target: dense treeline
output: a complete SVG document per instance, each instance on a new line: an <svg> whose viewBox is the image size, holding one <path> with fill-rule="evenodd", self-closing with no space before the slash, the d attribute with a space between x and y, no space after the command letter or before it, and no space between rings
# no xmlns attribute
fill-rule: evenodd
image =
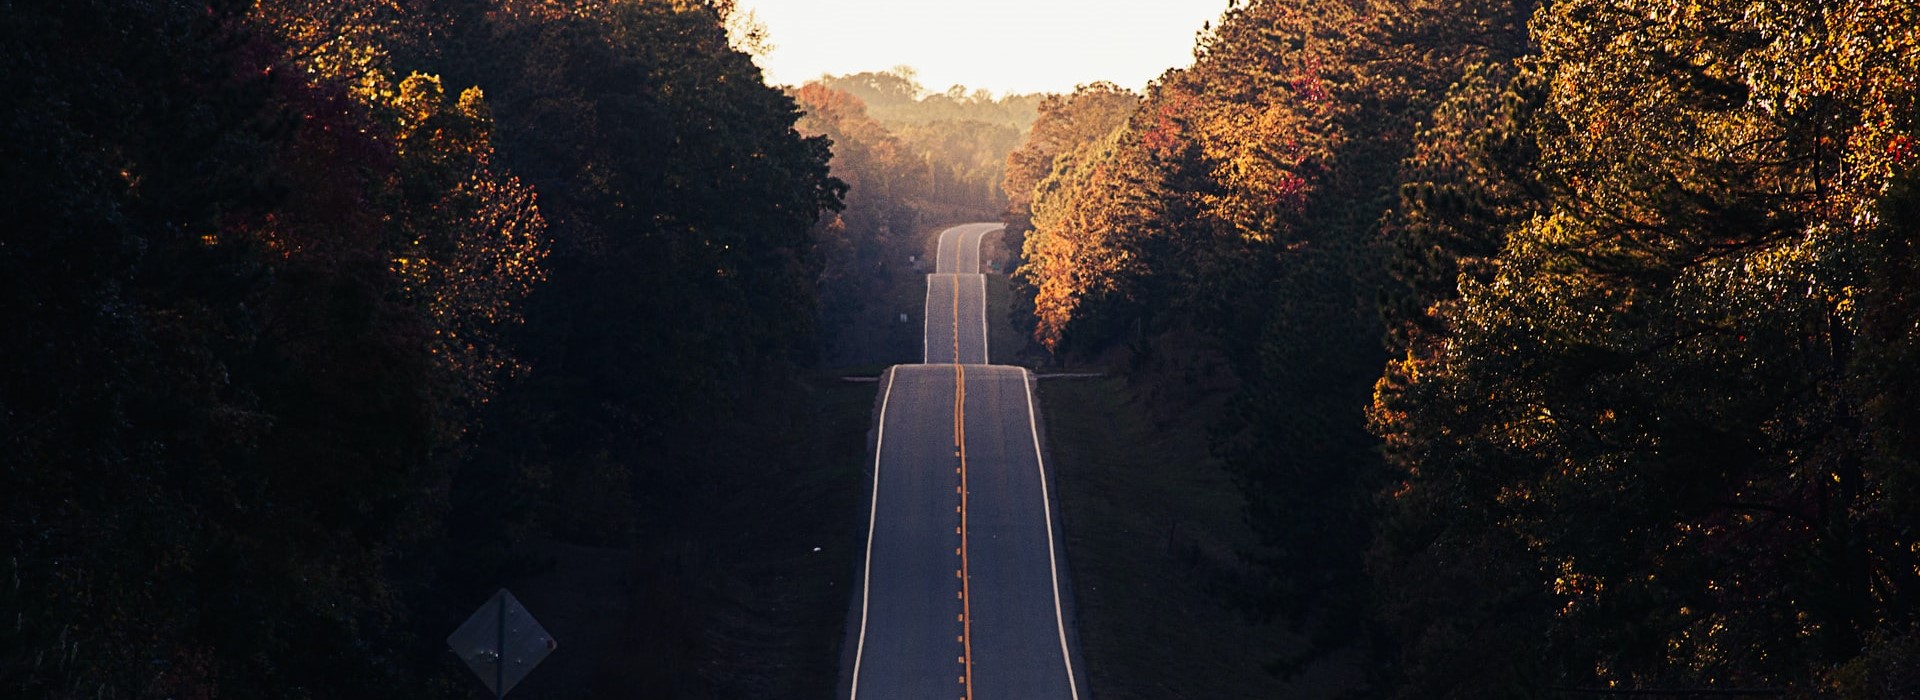
<svg viewBox="0 0 1920 700"><path fill-rule="evenodd" d="M662 540L659 523L714 501L699 485L743 450L706 451L732 409L809 354L815 263L810 232L821 211L837 208L844 185L828 177L826 143L795 132L796 106L726 42L723 4L675 0L614 1L228 2L144 0L10 4L0 18L0 182L10 207L0 244L0 451L6 575L0 579L0 694L23 697L458 697L472 690L438 640L511 569L514 544L532 535L617 543ZM699 608L668 586L658 606ZM675 644L679 663L699 658L698 644ZM676 694L700 693L682 677Z"/></svg>
<svg viewBox="0 0 1920 700"><path fill-rule="evenodd" d="M1905 152L1915 127L1920 15L1910 3L1864 2L1757 7L1592 1L1555 3L1537 14L1536 57L1458 83L1422 141L1403 209L1401 272L1411 299L1393 316L1398 357L1381 380L1372 415L1396 471L1395 525L1376 553L1382 568L1424 572L1431 586L1385 588L1400 613L1387 618L1405 643L1408 676L1430 689L1461 685L1450 647L1462 638L1521 663L1485 672L1514 685L1547 682L1638 686L1817 687L1848 697L1893 697L1920 689L1915 680L1919 471L1910 421L1915 337L1910 292L1914 160ZM1480 615L1488 600L1513 601L1510 614ZM1461 503L1475 504L1475 518L1454 516ZM1457 278L1451 290L1430 284L1441 275Z"/></svg>
<svg viewBox="0 0 1920 700"><path fill-rule="evenodd" d="M815 82L849 93L866 103L876 119L893 126L945 122L974 122L1010 128L1023 133L1037 116L1039 104L1045 100L1045 94L1009 94L997 97L985 89L970 90L963 85L950 86L945 92L935 92L919 82L917 73L909 66L901 66L889 70L864 72L838 76L828 75Z"/></svg>
<svg viewBox="0 0 1920 700"><path fill-rule="evenodd" d="M1360 646L1373 656L1372 692L1391 697L1543 696L1565 691L1752 690L1898 698L1916 693L1920 452L1915 441L1914 221L1920 16L1909 2L1736 3L1630 0L1476 3L1453 0L1238 2L1200 42L1193 67L1167 72L1117 126L1022 148L1052 158L1038 181L1008 179L1010 199L1028 198L1024 273L1036 293L1037 338L1066 356L1127 350L1148 382L1213 377L1235 394L1217 427L1216 449L1237 468L1263 535L1270 609L1317 631L1318 650Z"/></svg>
<svg viewBox="0 0 1920 700"><path fill-rule="evenodd" d="M892 70L823 77L816 83L852 96L864 105L868 114L894 134L906 150L904 165L920 167L924 173L917 198L949 219L991 218L1006 204L999 184L1009 152L1018 146L1033 121L1043 95L1013 94L997 97L985 90L970 91L957 84L944 93L932 92L920 84L911 68L901 67Z"/></svg>
<svg viewBox="0 0 1920 700"><path fill-rule="evenodd" d="M844 210L824 217L817 232L823 268L820 284L822 332L827 361L842 364L905 361L918 356L920 341L918 325L896 323L893 291L900 283L920 287L922 271L908 261L924 252L926 228L949 223L995 218L1005 204L998 185L1009 154L1033 121L1030 106L1041 98L1014 94L999 99L983 91L969 94L957 87L944 94L928 93L906 68L891 71L826 77L791 90L805 114L798 125L802 134L824 136L833 145L833 175L849 184Z"/></svg>
<svg viewBox="0 0 1920 700"><path fill-rule="evenodd" d="M918 281L919 274L908 261L923 252L918 235L924 222L932 223L925 210L927 170L894 133L868 114L864 102L850 94L815 82L801 86L792 93L805 114L797 126L805 134L824 136L833 145L833 173L849 185L845 210L822 218L817 235L824 270L819 285L823 348L829 362L844 364L913 357L919 328L895 322L888 292L895 285Z"/></svg>
<svg viewBox="0 0 1920 700"><path fill-rule="evenodd" d="M1014 279L1019 291L1012 313L1017 327L1044 312L1053 322L1036 326L1036 338L1056 351L1063 338L1060 322L1076 303L1066 298L1065 285L1079 284L1090 296L1108 291L1103 284L1086 284L1086 277L1103 264L1091 262L1094 246L1075 246L1066 230L1080 223L1070 216L1077 211L1095 211L1095 206L1078 206L1071 197L1100 190L1082 183L1096 172L1105 177L1119 174L1114 168L1087 169L1096 157L1111 157L1109 138L1139 106L1140 97L1114 85L1103 83L1079 87L1073 94L1049 96L1040 106L1038 115L1023 144L1009 155L1002 185L1008 197L1004 237L1009 250L1021 250L1038 217L1049 229L1047 236L1034 236L1033 251L1021 254L1030 267ZM1036 198L1046 199L1046 205L1036 207ZM1049 265L1054 272L1040 271Z"/></svg>

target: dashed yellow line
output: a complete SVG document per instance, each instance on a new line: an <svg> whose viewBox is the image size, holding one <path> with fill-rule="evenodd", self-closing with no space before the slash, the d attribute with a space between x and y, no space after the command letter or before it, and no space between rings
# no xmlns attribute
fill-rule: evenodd
<svg viewBox="0 0 1920 700"><path fill-rule="evenodd" d="M953 335L955 378L954 438L959 460L960 529L961 545L960 549L961 565L958 575L961 585L960 596L963 608L961 613L963 654L960 660L965 674L959 679L963 687L963 700L972 700L972 671L969 550L968 535L968 478L964 416L966 386L964 366L959 355L959 286L955 277L953 313Z"/></svg>

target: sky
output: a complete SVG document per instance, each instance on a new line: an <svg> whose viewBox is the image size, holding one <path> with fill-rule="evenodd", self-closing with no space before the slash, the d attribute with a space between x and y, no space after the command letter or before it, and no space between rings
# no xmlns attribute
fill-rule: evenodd
<svg viewBox="0 0 1920 700"><path fill-rule="evenodd" d="M1227 0L737 0L740 11L752 11L768 31L773 50L759 61L772 84L799 84L825 73L847 74L909 65L918 71L919 81L932 91L943 91L956 83L1001 94L1012 92L1069 92L1078 84L1106 80L1137 91L1168 68L1189 66L1196 32L1226 9Z"/></svg>

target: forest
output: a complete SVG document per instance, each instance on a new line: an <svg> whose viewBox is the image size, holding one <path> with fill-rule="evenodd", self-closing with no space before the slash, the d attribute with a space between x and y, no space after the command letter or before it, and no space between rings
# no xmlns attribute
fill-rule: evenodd
<svg viewBox="0 0 1920 700"><path fill-rule="evenodd" d="M635 650L628 680L696 697L726 682L686 674L717 654L701 635L714 599L683 571L699 538L693 514L723 510L723 486L782 446L736 420L742 404L785 405L797 369L815 358L816 225L842 208L847 184L829 175L829 142L794 131L800 108L728 41L729 3L505 0L323 1L88 0L8 4L0 12L1 154L10 221L0 239L0 463L5 552L0 587L0 695L11 697L469 697L476 686L440 640L501 582L534 567L529 541L636 546L657 554L641 566L658 648Z"/></svg>
<svg viewBox="0 0 1920 700"><path fill-rule="evenodd" d="M818 279L824 359L830 365L849 365L906 361L919 355L918 327L901 329L892 317L899 310L886 305L890 291L903 285L919 290L920 274L909 261L922 254L928 228L955 222L992 220L1007 207L1001 186L1008 153L1018 145L1030 127L1043 95L999 95L955 85L944 93L932 92L918 82L911 68L901 67L886 71L822 77L791 90L804 115L796 126L803 135L825 137L832 146L832 174L849 186L842 211L827 213L818 230L819 254L826 273Z"/></svg>
<svg viewBox="0 0 1920 700"><path fill-rule="evenodd" d="M1300 630L1311 643L1263 651L1270 674L1295 675L1335 657L1362 659L1357 696L1391 698L1775 696L1865 699L1920 693L1920 23L1911 0L1230 0L1181 65L1139 90L1100 81L1051 96L923 87L909 67L768 86L731 0L73 0L0 6L0 166L0 492L0 696L34 698L463 698L479 691L442 640L504 581L538 580L564 552L618 552L623 599L605 647L564 639L565 653L613 662L571 673L605 697L816 697L832 686L848 595L870 389L840 376L917 355L919 337L900 330L889 296L920 283L926 234L956 221L1004 218L1015 288L1008 319L1046 363L1113 369L1157 410L1204 424L1209 457L1227 465L1259 542L1230 592L1241 614Z"/></svg>
<svg viewBox="0 0 1920 700"><path fill-rule="evenodd" d="M1271 655L1275 673L1293 673L1343 649L1365 656L1364 696L1422 698L1742 695L1892 699L1920 694L1920 371L1920 289L1920 157L1913 140L1920 123L1920 9L1905 1L1763 2L1653 0L1256 0L1235 2L1200 37L1192 65L1169 70L1140 94L1101 84L1047 99L1005 173L1010 238L1024 245L1019 281L1032 304L1014 318L1062 362L1118 365L1147 394L1209 416L1212 452L1231 467L1262 541L1254 612L1310 632L1309 649Z"/></svg>

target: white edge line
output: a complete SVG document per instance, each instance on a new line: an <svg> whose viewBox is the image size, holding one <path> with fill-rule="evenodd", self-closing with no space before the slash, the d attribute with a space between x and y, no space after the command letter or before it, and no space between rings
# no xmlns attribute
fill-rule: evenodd
<svg viewBox="0 0 1920 700"><path fill-rule="evenodd" d="M926 275L926 296L923 306L923 359L921 364L928 364L930 360L930 340L929 340L933 278L935 275Z"/></svg>
<svg viewBox="0 0 1920 700"><path fill-rule="evenodd" d="M887 409L895 376L898 370L894 368L888 372L887 388L884 392L875 447L872 498L870 508L869 529L863 569L863 585L860 629L856 650L849 700L857 699L858 685L867 629L871 571L871 556L877 521L877 503L880 480L880 469Z"/></svg>
<svg viewBox="0 0 1920 700"><path fill-rule="evenodd" d="M945 272L941 268L941 263L944 261L951 263L952 261L947 254L948 243L953 233L960 227L955 227L942 231L936 247L936 258L935 273ZM956 241L953 246L957 254L959 246Z"/></svg>
<svg viewBox="0 0 1920 700"><path fill-rule="evenodd" d="M982 353L981 364L991 364L990 351L990 345L988 339L988 325L987 318L988 300L985 273L977 274L980 284Z"/></svg>
<svg viewBox="0 0 1920 700"><path fill-rule="evenodd" d="M1043 512L1046 517L1046 526L1053 597L1062 658L1067 674L1072 699L1078 700L1077 687L1064 628L1064 622L1059 591L1058 570L1052 526L1052 521L1045 466L1038 438L1033 399L1031 373L1022 367L1022 377L1028 405L1030 432L1032 436L1043 496Z"/></svg>
<svg viewBox="0 0 1920 700"><path fill-rule="evenodd" d="M974 230L969 233L973 233L973 245L969 248L968 252L971 258L972 266L963 266L967 272L978 273L980 267L978 255L979 249L979 245L984 235L982 231L978 230Z"/></svg>
<svg viewBox="0 0 1920 700"><path fill-rule="evenodd" d="M980 229L975 237L975 244L973 248L973 272L977 273L981 273L981 259L980 254L985 235L993 230L992 225L989 224Z"/></svg>

